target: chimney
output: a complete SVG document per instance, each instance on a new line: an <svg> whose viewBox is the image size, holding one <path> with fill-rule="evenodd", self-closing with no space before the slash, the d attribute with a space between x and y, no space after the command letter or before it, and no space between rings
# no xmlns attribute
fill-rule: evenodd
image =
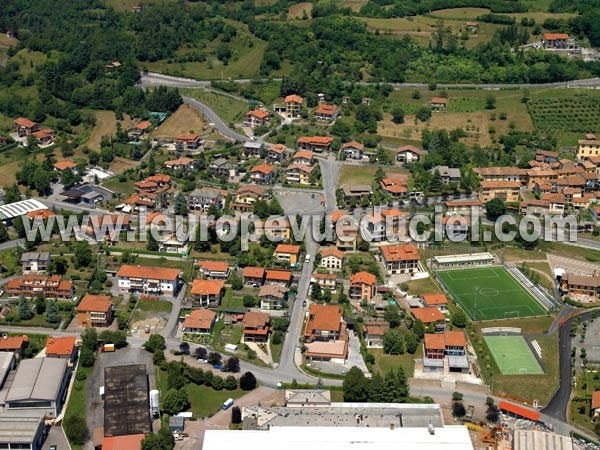
<svg viewBox="0 0 600 450"><path fill-rule="evenodd" d="M392 421L390 424L390 430L394 430L395 429L395 425Z"/></svg>
<svg viewBox="0 0 600 450"><path fill-rule="evenodd" d="M429 434L431 435L435 435L435 429L432 423L429 423L428 428Z"/></svg>

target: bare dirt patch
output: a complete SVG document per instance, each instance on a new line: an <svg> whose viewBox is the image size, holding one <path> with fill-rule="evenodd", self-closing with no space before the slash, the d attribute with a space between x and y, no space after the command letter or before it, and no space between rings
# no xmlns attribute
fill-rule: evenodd
<svg viewBox="0 0 600 450"><path fill-rule="evenodd" d="M303 2L290 6L288 13L288 19L303 18L305 11L308 17L308 18L312 18L312 12L313 4L308 2Z"/></svg>
<svg viewBox="0 0 600 450"><path fill-rule="evenodd" d="M193 132L198 133L202 132L205 123L199 111L186 104L182 105L171 115L154 131L150 135L163 138L173 138L180 134L189 133Z"/></svg>

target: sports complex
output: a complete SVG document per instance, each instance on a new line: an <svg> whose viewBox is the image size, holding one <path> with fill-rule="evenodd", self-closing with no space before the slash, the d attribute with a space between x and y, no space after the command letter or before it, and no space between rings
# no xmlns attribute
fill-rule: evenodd
<svg viewBox="0 0 600 450"><path fill-rule="evenodd" d="M473 321L504 319L545 315L549 313L547 308L503 266L493 265L494 257L488 253L479 253L464 255L454 255L450 257L435 257L431 265L438 279L444 287L460 305Z"/></svg>

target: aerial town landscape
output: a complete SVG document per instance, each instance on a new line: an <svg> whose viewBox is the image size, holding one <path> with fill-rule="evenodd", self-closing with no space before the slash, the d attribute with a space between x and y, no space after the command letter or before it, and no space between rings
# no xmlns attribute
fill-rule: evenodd
<svg viewBox="0 0 600 450"><path fill-rule="evenodd" d="M594 0L96 0L4 0L0 7L0 449L61 450L212 450L243 447L252 450L327 448L447 450L600 450L600 2Z"/></svg>

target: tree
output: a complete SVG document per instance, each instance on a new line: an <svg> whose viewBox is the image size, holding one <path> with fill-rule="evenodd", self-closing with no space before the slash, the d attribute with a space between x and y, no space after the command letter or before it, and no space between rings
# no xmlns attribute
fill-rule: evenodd
<svg viewBox="0 0 600 450"><path fill-rule="evenodd" d="M186 385L187 381L185 374L185 367L184 363L176 361L171 361L167 366L167 384L169 388L177 390L182 389Z"/></svg>
<svg viewBox="0 0 600 450"><path fill-rule="evenodd" d="M88 437L89 433L85 419L79 415L70 415L65 418L63 425L65 429L65 432L71 444L79 445L83 445Z"/></svg>
<svg viewBox="0 0 600 450"><path fill-rule="evenodd" d="M278 330L275 330L273 334L271 340L272 338L272 344L276 345L280 345L282 343L283 339L283 332Z"/></svg>
<svg viewBox="0 0 600 450"><path fill-rule="evenodd" d="M46 300L43 294L41 292L36 295L35 300L35 306L36 314L43 314L46 310Z"/></svg>
<svg viewBox="0 0 600 450"><path fill-rule="evenodd" d="M162 405L164 413L171 415L175 415L189 407L189 401L187 391L184 389L179 389L179 390L171 388L167 392L163 399Z"/></svg>
<svg viewBox="0 0 600 450"><path fill-rule="evenodd" d="M239 384L240 389L244 391L250 391L256 388L257 384L257 380L252 372L246 372L240 377Z"/></svg>
<svg viewBox="0 0 600 450"><path fill-rule="evenodd" d="M233 390L237 389L238 385L238 383L235 377L231 375L224 380L224 388L227 390Z"/></svg>
<svg viewBox="0 0 600 450"><path fill-rule="evenodd" d="M234 424L238 424L242 423L242 417L240 408L238 406L234 406L231 411L231 422Z"/></svg>
<svg viewBox="0 0 600 450"><path fill-rule="evenodd" d="M226 360L224 367L226 372L231 372L236 373L240 371L240 367L239 360L237 357L231 357Z"/></svg>
<svg viewBox="0 0 600 450"><path fill-rule="evenodd" d="M216 390L222 390L224 387L224 381L222 377L216 375L212 377L211 382L211 387Z"/></svg>
<svg viewBox="0 0 600 450"><path fill-rule="evenodd" d="M46 321L49 323L54 324L59 323L61 319L60 312L56 303L56 301L49 301L46 310Z"/></svg>
<svg viewBox="0 0 600 450"><path fill-rule="evenodd" d="M221 364L222 358L220 354L216 352L210 352L207 359L208 363L212 365L217 365Z"/></svg>
<svg viewBox="0 0 600 450"><path fill-rule="evenodd" d="M461 310L456 310L452 315L452 321L453 325L459 328L465 328L467 324L467 317L465 313Z"/></svg>
<svg viewBox="0 0 600 450"><path fill-rule="evenodd" d="M411 354L415 353L418 347L419 338L413 333L409 331L404 337L405 342L406 346L406 351Z"/></svg>
<svg viewBox="0 0 600 450"><path fill-rule="evenodd" d="M385 332L383 339L383 345L384 353L389 354L405 354L405 346L404 339L402 335L398 329L390 329Z"/></svg>
<svg viewBox="0 0 600 450"><path fill-rule="evenodd" d="M320 301L322 296L321 287L319 283L315 282L312 286L311 291L311 299L316 302Z"/></svg>
<svg viewBox="0 0 600 450"><path fill-rule="evenodd" d="M496 107L496 97L491 94L489 94L486 98L486 109L491 110L495 109Z"/></svg>
<svg viewBox="0 0 600 450"><path fill-rule="evenodd" d="M392 121L396 124L400 124L404 123L404 118L405 114L403 109L401 107L397 107L392 110Z"/></svg>
<svg viewBox="0 0 600 450"><path fill-rule="evenodd" d="M465 416L466 414L466 410L463 403L460 401L454 401L452 405L452 414L454 417L461 418Z"/></svg>
<svg viewBox="0 0 600 450"><path fill-rule="evenodd" d="M147 239L146 249L149 251L159 251L159 242L154 238L153 233L149 233L148 240Z"/></svg>
<svg viewBox="0 0 600 450"><path fill-rule="evenodd" d="M343 383L344 402L366 402L368 398L369 381L358 367L354 366L346 373Z"/></svg>
<svg viewBox="0 0 600 450"><path fill-rule="evenodd" d="M493 404L488 406L488 408L486 412L486 418L489 422L494 423L498 422L500 415L500 411L498 407Z"/></svg>
<svg viewBox="0 0 600 450"><path fill-rule="evenodd" d="M93 255L91 249L87 240L83 240L75 244L74 253L74 260L76 267L87 267L91 264Z"/></svg>
<svg viewBox="0 0 600 450"><path fill-rule="evenodd" d="M494 198L486 203L485 206L486 210L486 214L489 220L495 220L499 217L505 214L507 209L505 204L502 200L498 198Z"/></svg>
<svg viewBox="0 0 600 450"><path fill-rule="evenodd" d="M370 402L381 403L386 401L386 397L384 385L384 381L381 375L377 372L375 372L372 377L369 383L368 396L368 401Z"/></svg>
<svg viewBox="0 0 600 450"><path fill-rule="evenodd" d="M148 340L144 345L144 348L148 351L152 353L158 350L164 350L166 346L164 337L158 334L151 334Z"/></svg>
<svg viewBox="0 0 600 450"><path fill-rule="evenodd" d="M420 108L419 108L416 113L415 117L421 121L421 122L425 122L431 118L432 113L431 108L424 106Z"/></svg>
<svg viewBox="0 0 600 450"><path fill-rule="evenodd" d="M401 319L397 308L391 305L387 305L385 309L384 315L384 319L389 323L391 328L396 328L400 325L401 321Z"/></svg>
<svg viewBox="0 0 600 450"><path fill-rule="evenodd" d="M174 214L177 215L187 215L188 211L188 204L187 200L185 196L182 192L179 192L175 198L173 203L174 205Z"/></svg>
<svg viewBox="0 0 600 450"><path fill-rule="evenodd" d="M322 301L327 304L331 303L332 299L332 296L331 291L329 288L325 288L323 291L321 298Z"/></svg>
<svg viewBox="0 0 600 450"><path fill-rule="evenodd" d="M27 320L33 317L34 313L33 312L30 304L28 300L23 296L22 295L19 299L18 306L18 316L20 320Z"/></svg>
<svg viewBox="0 0 600 450"><path fill-rule="evenodd" d="M452 395L452 400L455 401L462 401L464 396L463 395L461 392L455 391L454 391Z"/></svg>
<svg viewBox="0 0 600 450"><path fill-rule="evenodd" d="M80 358L80 362L83 367L91 367L94 365L95 361L95 356L93 350L87 347L83 347L81 351Z"/></svg>
<svg viewBox="0 0 600 450"><path fill-rule="evenodd" d="M413 322L412 329L413 333L420 339L422 339L425 333L425 327L422 321L418 319L417 319Z"/></svg>
<svg viewBox="0 0 600 450"><path fill-rule="evenodd" d="M256 306L256 301L254 297L250 295L244 295L243 298L243 303L244 307L248 308L252 308Z"/></svg>
<svg viewBox="0 0 600 450"><path fill-rule="evenodd" d="M229 277L230 284L231 282L232 289L238 291L242 289L243 287L243 279L235 273L231 273L233 274Z"/></svg>
<svg viewBox="0 0 600 450"><path fill-rule="evenodd" d="M206 360L207 356L207 350L203 347L199 347L195 349L194 355L197 359L201 359Z"/></svg>
<svg viewBox="0 0 600 450"><path fill-rule="evenodd" d="M181 342L179 346L179 348L180 352L187 355L188 354L190 354L190 347L189 343L185 342Z"/></svg>

